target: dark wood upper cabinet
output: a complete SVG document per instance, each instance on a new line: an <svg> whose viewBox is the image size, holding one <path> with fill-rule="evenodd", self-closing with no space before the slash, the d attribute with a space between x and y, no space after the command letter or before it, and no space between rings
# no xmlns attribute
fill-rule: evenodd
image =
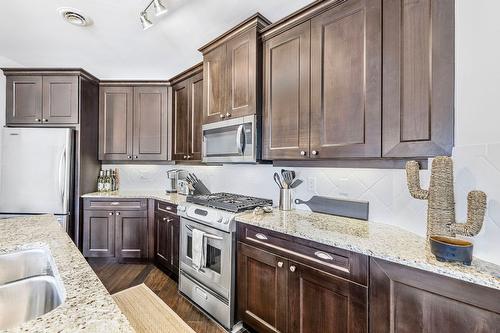
<svg viewBox="0 0 500 333"><path fill-rule="evenodd" d="M238 313L239 319L243 321L259 332L287 332L287 279L288 261L283 258L266 251L238 242L237 257L237 287Z"/></svg>
<svg viewBox="0 0 500 333"><path fill-rule="evenodd" d="M381 0L350 0L345 3L335 7L311 19L311 114L310 153L312 158L380 157L381 150Z"/></svg>
<svg viewBox="0 0 500 333"><path fill-rule="evenodd" d="M310 108L309 104L310 56L310 22L305 22L265 41L264 46L264 62L263 131L263 159L269 160L278 159L293 159L306 158L309 150L309 120Z"/></svg>
<svg viewBox="0 0 500 333"><path fill-rule="evenodd" d="M77 76L45 76L43 79L43 115L42 122L53 124L62 123L60 124L78 123L78 114L79 102L78 98L79 84L79 80Z"/></svg>
<svg viewBox="0 0 500 333"><path fill-rule="evenodd" d="M383 129L383 157L423 157L441 155L451 155L453 145L454 111L454 21L455 13L453 0L417 0L411 1L383 0Z"/></svg>
<svg viewBox="0 0 500 333"><path fill-rule="evenodd" d="M99 131L99 160L118 161L163 161L168 159L168 128L167 85L161 83L152 85L144 84L137 84L133 82L102 82L100 88Z"/></svg>
<svg viewBox="0 0 500 333"><path fill-rule="evenodd" d="M258 13L246 20L213 41L199 49L203 54L203 84L204 88L203 113L203 123L210 123L229 118L255 114L260 111L260 73L262 66L260 41L258 41L260 30L271 22Z"/></svg>
<svg viewBox="0 0 500 333"><path fill-rule="evenodd" d="M148 228L147 223L147 213L146 209L141 211L118 211L114 212L115 217L116 239L115 243L116 249L116 256L119 258L147 258L147 232Z"/></svg>
<svg viewBox="0 0 500 333"><path fill-rule="evenodd" d="M172 146L172 160L181 161L197 161L201 160L202 132L201 126L203 117L203 69L202 64L198 64L170 80L172 84L172 129L173 133Z"/></svg>
<svg viewBox="0 0 500 333"><path fill-rule="evenodd" d="M99 137L99 160L123 160L132 159L133 131L133 88L126 86L110 87L100 87L100 94Z"/></svg>
<svg viewBox="0 0 500 333"><path fill-rule="evenodd" d="M19 124L40 123L42 118L42 76L7 76L6 81L6 87L7 91L6 96L6 120L7 124Z"/></svg>
<svg viewBox="0 0 500 333"><path fill-rule="evenodd" d="M84 107L85 99L84 92L86 83L98 84L98 80L82 69L59 69L10 68L2 70L6 76L6 125L77 125L80 121L80 109Z"/></svg>
<svg viewBox="0 0 500 333"><path fill-rule="evenodd" d="M498 332L500 325L500 292L497 290L469 283L440 275L411 268L377 259L371 258L370 265L370 333L377 333L395 332L400 333L435 332Z"/></svg>
<svg viewBox="0 0 500 333"><path fill-rule="evenodd" d="M167 115L167 90L163 87L158 87L150 86L142 87L134 87L134 96L133 145L133 160L167 160L168 156Z"/></svg>
<svg viewBox="0 0 500 333"><path fill-rule="evenodd" d="M292 261L290 261L288 274L289 332L305 332L344 333L368 332L368 288L349 281Z"/></svg>

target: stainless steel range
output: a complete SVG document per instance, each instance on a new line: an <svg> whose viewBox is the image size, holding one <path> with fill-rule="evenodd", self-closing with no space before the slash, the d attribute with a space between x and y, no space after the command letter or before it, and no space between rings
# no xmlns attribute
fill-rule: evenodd
<svg viewBox="0 0 500 333"><path fill-rule="evenodd" d="M180 248L180 268L179 289L183 294L218 321L222 325L230 331L234 323L235 248L235 223L234 218L238 212L251 209L260 206L272 206L272 200L263 199L227 193L216 193L208 195L187 196L187 202L178 206L178 213L181 217ZM205 256L201 267L197 268L193 261L193 234L195 230L203 232L203 247Z"/></svg>

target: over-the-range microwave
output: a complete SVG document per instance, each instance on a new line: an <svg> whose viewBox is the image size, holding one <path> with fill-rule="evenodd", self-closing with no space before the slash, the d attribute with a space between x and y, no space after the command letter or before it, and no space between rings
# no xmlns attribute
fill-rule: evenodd
<svg viewBox="0 0 500 333"><path fill-rule="evenodd" d="M208 163L256 163L260 158L260 146L259 129L257 116L253 115L220 121L215 123L206 124L202 126L203 143L202 150L202 161Z"/></svg>

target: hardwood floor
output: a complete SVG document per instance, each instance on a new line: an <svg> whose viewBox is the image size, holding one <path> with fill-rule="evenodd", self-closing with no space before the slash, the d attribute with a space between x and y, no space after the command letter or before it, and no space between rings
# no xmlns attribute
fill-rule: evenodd
<svg viewBox="0 0 500 333"><path fill-rule="evenodd" d="M178 292L176 282L152 264L130 264L102 263L90 262L91 266L110 293L112 294L117 292L139 284L144 283L154 292L191 327L198 333L221 333L226 332L223 328L207 317L182 296Z"/></svg>

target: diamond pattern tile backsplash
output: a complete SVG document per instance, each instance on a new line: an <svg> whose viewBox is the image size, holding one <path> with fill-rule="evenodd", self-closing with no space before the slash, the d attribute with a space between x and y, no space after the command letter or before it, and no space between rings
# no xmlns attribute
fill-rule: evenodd
<svg viewBox="0 0 500 333"><path fill-rule="evenodd" d="M295 168L297 176L305 182L295 190L294 197L306 200L315 195L329 196L340 198L365 200L370 202L370 221L396 225L425 237L427 201L413 199L409 194L406 184L406 175L404 170L332 168ZM453 154L455 169L455 187L457 219L462 223L466 218L466 197L469 190L477 189L485 191L488 196L488 207L483 228L479 235L473 238L475 256L500 265L500 143L498 144L456 147ZM277 186L273 181L273 173L282 169L267 165L182 166L164 165L108 165L104 167L115 167L120 170L121 190L164 190L167 169L180 168L196 173L212 192L226 191L272 199L276 205L279 194ZM430 171L421 171L421 181L424 188L428 187ZM309 209L304 205L297 205L297 209Z"/></svg>

